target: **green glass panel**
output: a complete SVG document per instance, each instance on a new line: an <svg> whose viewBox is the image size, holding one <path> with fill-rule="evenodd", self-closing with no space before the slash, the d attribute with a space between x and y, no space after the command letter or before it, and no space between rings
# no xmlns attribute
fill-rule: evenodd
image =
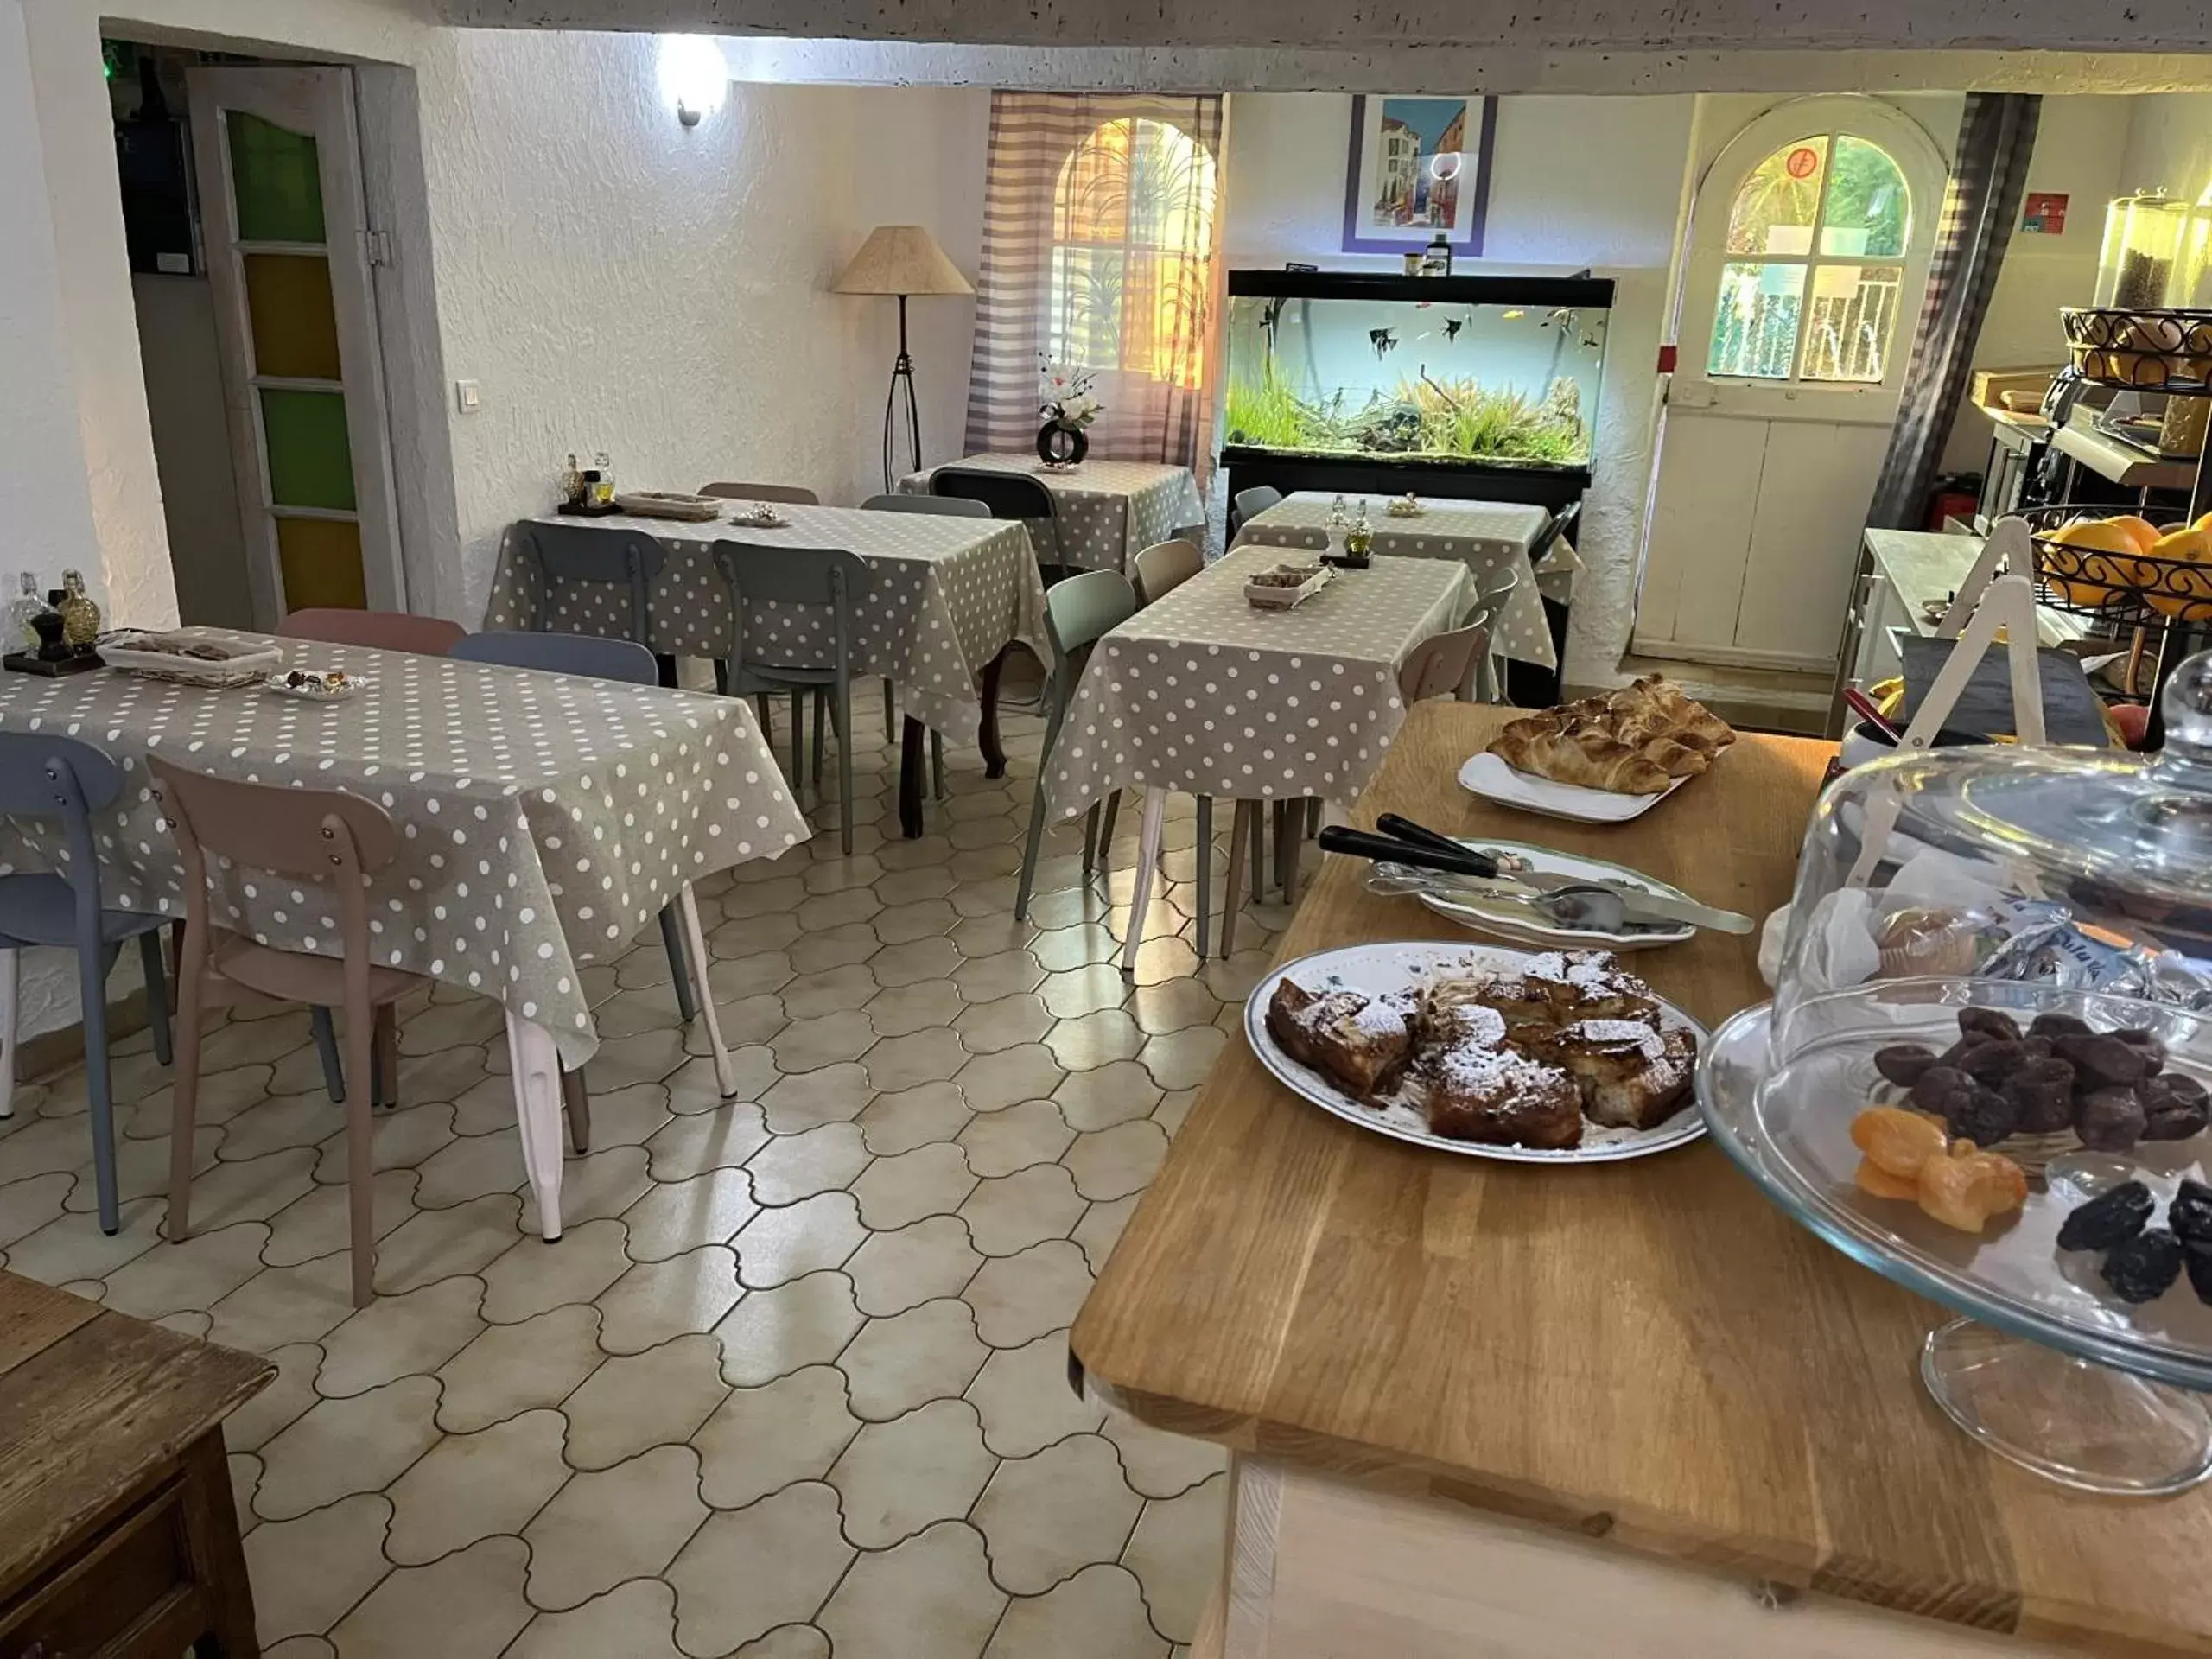
<svg viewBox="0 0 2212 1659"><path fill-rule="evenodd" d="M1821 251L1824 255L1898 257L1904 254L1910 229L1910 196L1900 168L1885 151L1870 142L1845 135L1838 139L1828 182Z"/></svg>
<svg viewBox="0 0 2212 1659"><path fill-rule="evenodd" d="M253 346L254 372L261 376L334 380L341 378L341 364L327 257L318 254L247 253L242 261Z"/></svg>
<svg viewBox="0 0 2212 1659"><path fill-rule="evenodd" d="M281 506L303 506L351 511L356 504L344 397L340 393L264 388L260 393L272 503Z"/></svg>
<svg viewBox="0 0 2212 1659"><path fill-rule="evenodd" d="M321 243L325 240L325 218L319 177L316 140L310 135L292 132L251 113L233 109L226 113L238 237L243 240Z"/></svg>

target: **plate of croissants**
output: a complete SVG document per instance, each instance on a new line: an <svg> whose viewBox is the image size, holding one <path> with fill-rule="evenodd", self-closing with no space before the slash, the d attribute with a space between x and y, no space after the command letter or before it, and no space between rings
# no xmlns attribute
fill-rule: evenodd
<svg viewBox="0 0 2212 1659"><path fill-rule="evenodd" d="M1340 947L1287 963L1264 978L1247 1000L1245 1031L1256 1057L1287 1087L1337 1116L1386 1136L1464 1155L1536 1163L1599 1163L1653 1154L1699 1138L1705 1125L1691 1104L1691 1083L1704 1029L1604 950L1529 951L1421 941Z"/></svg>
<svg viewBox="0 0 2212 1659"><path fill-rule="evenodd" d="M1711 766L1737 736L1729 725L1661 676L1650 675L1620 690L1541 710L1507 723L1485 752L1471 758L1459 774L1462 785L1478 797L1542 815L1589 823L1618 823L1632 819Z"/></svg>

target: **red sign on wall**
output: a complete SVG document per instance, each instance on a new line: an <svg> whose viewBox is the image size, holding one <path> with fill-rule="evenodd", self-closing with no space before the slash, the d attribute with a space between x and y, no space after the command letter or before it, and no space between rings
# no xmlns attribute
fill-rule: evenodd
<svg viewBox="0 0 2212 1659"><path fill-rule="evenodd" d="M2023 233L2063 234L2069 197L2064 193L2029 193L2024 196L2020 228Z"/></svg>
<svg viewBox="0 0 2212 1659"><path fill-rule="evenodd" d="M1792 150L1786 159L1785 168L1790 178L1802 181L1808 178L1818 169L1820 163L1819 152L1808 146L1801 146Z"/></svg>

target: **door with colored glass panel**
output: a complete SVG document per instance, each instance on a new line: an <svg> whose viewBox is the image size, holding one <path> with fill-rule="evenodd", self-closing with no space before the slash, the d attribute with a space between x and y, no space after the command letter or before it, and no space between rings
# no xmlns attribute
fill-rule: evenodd
<svg viewBox="0 0 2212 1659"><path fill-rule="evenodd" d="M1940 214L1947 168L1940 149L1914 120L1892 105L1872 98L1815 98L1789 102L1752 121L1718 156L1696 195L1679 300L1676 368L1668 391L1633 645L1648 654L1818 672L1832 667L1866 512L1897 415Z"/></svg>
<svg viewBox="0 0 2212 1659"><path fill-rule="evenodd" d="M207 254L221 340L226 393L257 620L271 627L286 612L318 606L405 609L351 71L338 67L191 69L188 83Z"/></svg>

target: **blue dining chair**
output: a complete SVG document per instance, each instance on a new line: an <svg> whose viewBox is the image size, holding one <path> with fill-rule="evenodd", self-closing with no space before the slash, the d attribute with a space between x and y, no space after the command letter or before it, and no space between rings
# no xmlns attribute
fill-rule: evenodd
<svg viewBox="0 0 2212 1659"><path fill-rule="evenodd" d="M0 876L0 951L43 946L73 949L78 953L98 1213L102 1231L112 1235L120 1228L105 984L126 941L137 939L146 982L149 1014L156 1056L165 1066L172 1059L168 995L159 935L168 918L160 913L104 907L90 815L112 805L123 788L123 771L112 758L83 741L49 734L0 732L0 814L61 820L65 853L60 871ZM12 1004L0 1063L14 1070L16 1041Z"/></svg>
<svg viewBox="0 0 2212 1659"><path fill-rule="evenodd" d="M456 659L643 685L658 684L658 664L654 654L642 644L597 636L516 632L487 632L467 635L449 647L447 655ZM674 906L661 910L659 924L682 1020L688 1023L697 1016L697 1002L683 956L680 925Z"/></svg>

